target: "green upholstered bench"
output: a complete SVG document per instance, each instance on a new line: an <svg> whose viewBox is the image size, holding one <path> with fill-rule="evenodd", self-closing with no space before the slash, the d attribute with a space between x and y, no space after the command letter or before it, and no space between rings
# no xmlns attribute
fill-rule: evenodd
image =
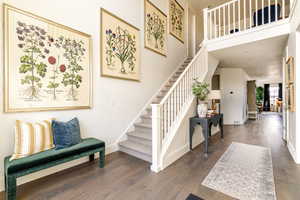
<svg viewBox="0 0 300 200"><path fill-rule="evenodd" d="M9 161L10 156L6 157L4 162L5 176L5 180L6 200L16 200L16 178L23 176L48 168L86 156L89 156L89 160L92 161L94 160L94 154L99 152L100 156L99 167L102 168L104 167L105 159L105 144L104 142L94 138L86 138L80 143L67 148L57 150L53 149L38 153L27 157Z"/></svg>

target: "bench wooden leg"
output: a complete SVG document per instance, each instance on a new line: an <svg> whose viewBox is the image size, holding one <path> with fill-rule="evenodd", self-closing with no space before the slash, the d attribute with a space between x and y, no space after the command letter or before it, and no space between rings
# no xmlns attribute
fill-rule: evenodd
<svg viewBox="0 0 300 200"><path fill-rule="evenodd" d="M105 163L105 151L103 148L103 150L99 152L99 157L100 155L99 162L99 167L102 168L104 167Z"/></svg>
<svg viewBox="0 0 300 200"><path fill-rule="evenodd" d="M6 200L16 200L16 186L17 188L16 181L16 177L14 176L9 176L7 177L6 178Z"/></svg>
<svg viewBox="0 0 300 200"><path fill-rule="evenodd" d="M95 157L94 154L90 154L92 155L89 155L89 160L90 162L94 161Z"/></svg>

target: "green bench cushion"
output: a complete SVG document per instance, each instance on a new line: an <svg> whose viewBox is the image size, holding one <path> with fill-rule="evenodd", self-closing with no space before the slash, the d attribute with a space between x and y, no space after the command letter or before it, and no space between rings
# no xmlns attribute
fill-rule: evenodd
<svg viewBox="0 0 300 200"><path fill-rule="evenodd" d="M5 170L6 174L8 174L16 172L23 170L40 165L47 164L45 163L61 159L88 151L100 148L105 147L105 143L103 141L93 138L85 138L87 139L83 139L81 143L74 145L70 147L57 150L53 149L52 149L32 155L27 157L10 161L9 162L10 156L6 157L5 160Z"/></svg>

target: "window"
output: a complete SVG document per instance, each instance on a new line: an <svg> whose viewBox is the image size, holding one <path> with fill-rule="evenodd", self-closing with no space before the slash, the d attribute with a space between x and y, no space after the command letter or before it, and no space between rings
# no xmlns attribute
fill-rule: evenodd
<svg viewBox="0 0 300 200"><path fill-rule="evenodd" d="M276 87L275 85L273 86L271 85L269 89L270 99L270 105L275 105L276 98L278 98L279 88L278 84Z"/></svg>

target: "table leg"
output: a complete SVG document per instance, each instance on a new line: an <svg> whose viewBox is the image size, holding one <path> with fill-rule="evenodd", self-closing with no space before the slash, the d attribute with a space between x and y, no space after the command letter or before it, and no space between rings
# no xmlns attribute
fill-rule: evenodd
<svg viewBox="0 0 300 200"><path fill-rule="evenodd" d="M192 143L194 128L194 124L190 122L190 130L189 134L190 148L191 152L192 151L192 147L193 141Z"/></svg>
<svg viewBox="0 0 300 200"><path fill-rule="evenodd" d="M223 129L223 119L221 116L219 123L221 134L221 138L223 139L224 138Z"/></svg>
<svg viewBox="0 0 300 200"><path fill-rule="evenodd" d="M209 128L208 124L203 124L203 128L202 126L203 130L203 134L205 141L205 145L204 154L205 152L204 156L207 157L208 157L208 140L209 132Z"/></svg>

